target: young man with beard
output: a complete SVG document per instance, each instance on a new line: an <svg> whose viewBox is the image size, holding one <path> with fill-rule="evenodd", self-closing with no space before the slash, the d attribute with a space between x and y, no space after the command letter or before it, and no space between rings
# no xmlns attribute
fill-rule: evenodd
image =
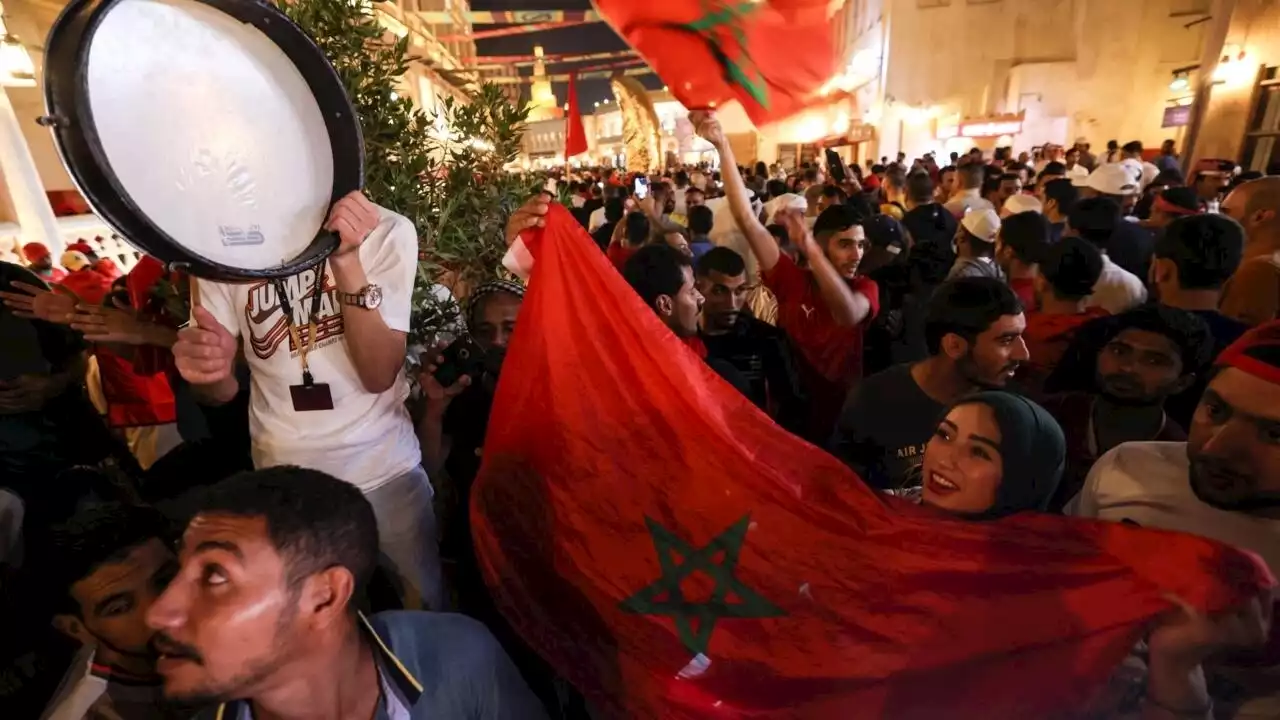
<svg viewBox="0 0 1280 720"><path fill-rule="evenodd" d="M73 659L62 682L41 717L50 720L110 719L143 720L190 717L191 712L164 703L160 678L156 673L156 654L152 646L153 631L145 623L147 613L177 570L176 561L165 540L167 520L156 511L149 508L107 503L85 510L50 531L45 547L33 548L44 581L55 628L83 646Z"/></svg>
<svg viewBox="0 0 1280 720"><path fill-rule="evenodd" d="M919 483L918 472L924 446L937 428L937 423L945 409L958 399L979 389L1004 387L1029 354L1021 337L1026 324L1021 303L1005 283L991 278L965 278L944 282L930 299L925 324L925 335L930 357L918 363L898 365L864 380L852 394L843 411L830 449L854 469L870 487L885 490L902 490Z"/></svg>
<svg viewBox="0 0 1280 720"><path fill-rule="evenodd" d="M746 311L748 288L745 263L742 257L729 248L718 247L710 250L696 261L696 288L704 298L700 337L707 350L707 358L727 362L739 371L747 383L749 398L783 427L794 433L803 432L808 408L800 383L790 342L783 331L756 318Z"/></svg>
<svg viewBox="0 0 1280 720"><path fill-rule="evenodd" d="M542 719L544 711L492 635L477 622L461 615L408 611L382 613L366 618L356 610L356 600L375 568L378 549L377 526L372 507L357 488L318 471L286 466L236 475L208 488L190 504L194 513L182 536L177 574L146 614L147 625L153 629L167 699L212 705L197 717L239 720L250 718L362 718L413 720L432 718Z"/></svg>
<svg viewBox="0 0 1280 720"><path fill-rule="evenodd" d="M1088 472L1100 456L1122 443L1141 441L1178 442L1186 439L1183 428L1165 414L1164 402L1191 386L1207 365L1213 354L1212 338L1203 322L1186 311L1150 304L1098 322L1088 328L1079 341L1096 350L1092 387L1088 392L1072 393L1051 398L1042 403L1059 422L1067 440L1067 466L1052 507L1061 509L1080 489Z"/></svg>
<svg viewBox="0 0 1280 720"><path fill-rule="evenodd" d="M1280 411L1280 322L1270 322L1249 331L1217 358L1212 377L1194 417L1187 442L1141 442L1121 444L1102 457L1092 469L1081 492L1067 505L1068 515L1132 523L1145 527L1192 533L1249 550L1260 555L1274 573L1280 573ZM1183 711L1168 717L1206 717L1212 705L1217 717L1280 718L1280 625L1272 625L1269 647L1247 657L1222 654L1178 658L1174 665L1161 667L1153 660L1148 675L1148 699L1157 689L1159 704ZM1273 595L1237 621L1256 621L1275 615L1270 606L1278 598ZM1151 638L1154 658L1158 639Z"/></svg>
<svg viewBox="0 0 1280 720"><path fill-rule="evenodd" d="M788 228L792 241L809 262L806 271L779 251L778 244L753 211L745 185L737 171L732 150L718 121L710 113L696 112L690 115L700 135L718 150L724 172L725 190L734 219L749 243L761 269L765 284L778 299L778 325L792 339L801 354L800 372L805 391L810 400L810 416L805 438L822 443L829 437L848 391L862 376L862 350L865 328L878 312L878 289L873 281L856 273L867 244L860 216L847 205L833 205L816 218L811 234L804 228L803 219L789 213L783 222Z"/></svg>
<svg viewBox="0 0 1280 720"><path fill-rule="evenodd" d="M1050 226L1049 243L1056 243L1062 238L1066 228L1070 214L1079 198L1079 190L1066 178L1045 183L1042 192L1043 213Z"/></svg>

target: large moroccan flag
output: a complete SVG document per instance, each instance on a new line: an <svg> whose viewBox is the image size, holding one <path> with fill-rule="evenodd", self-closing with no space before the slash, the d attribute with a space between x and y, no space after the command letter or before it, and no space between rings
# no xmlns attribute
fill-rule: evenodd
<svg viewBox="0 0 1280 720"><path fill-rule="evenodd" d="M757 126L792 114L814 99L821 87L837 72L838 65L831 27L840 19L831 17L831 10L839 6L829 0L596 0L595 4L604 19L647 61L677 99L689 110L714 108L736 98Z"/></svg>
<svg viewBox="0 0 1280 720"><path fill-rule="evenodd" d="M474 537L483 570L504 617L606 716L653 720L731 718L983 720L1057 718L1089 701L1152 619L1170 607L1165 592L1212 612L1242 602L1275 582L1254 556L1188 535L1032 513L991 523L953 519L875 494L840 462L782 430L705 366L636 296L566 209L555 205L543 231L525 235L536 262L496 395L472 507Z"/></svg>

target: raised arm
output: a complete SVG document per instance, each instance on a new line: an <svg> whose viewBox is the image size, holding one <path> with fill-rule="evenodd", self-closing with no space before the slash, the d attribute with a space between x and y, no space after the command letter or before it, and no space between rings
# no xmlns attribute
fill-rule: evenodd
<svg viewBox="0 0 1280 720"><path fill-rule="evenodd" d="M719 154L725 194L735 221L750 245L762 272L768 272L776 266L781 253L775 240L757 217L751 206L747 188L737 168L736 160L719 123L711 112L695 111L689 115L698 134L714 146Z"/></svg>
<svg viewBox="0 0 1280 720"><path fill-rule="evenodd" d="M800 217L789 213L784 220L791 242L805 255L822 298L829 309L836 324L842 327L854 327L866 320L871 315L871 302L869 298L850 289L848 282L839 274Z"/></svg>

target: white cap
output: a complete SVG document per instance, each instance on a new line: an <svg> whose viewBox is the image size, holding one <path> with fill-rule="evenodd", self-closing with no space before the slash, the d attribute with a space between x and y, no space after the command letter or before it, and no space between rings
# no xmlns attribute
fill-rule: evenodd
<svg viewBox="0 0 1280 720"><path fill-rule="evenodd" d="M1001 226L1001 220L994 210L987 208L975 208L968 211L961 221L962 227L972 235L988 243L994 242Z"/></svg>
<svg viewBox="0 0 1280 720"><path fill-rule="evenodd" d="M1004 204L1001 213L1001 218L1028 211L1039 213L1043 213L1043 207L1041 201L1034 196L1023 193L1019 193L1009 197Z"/></svg>
<svg viewBox="0 0 1280 720"><path fill-rule="evenodd" d="M1121 163L1109 163L1100 166L1085 178L1073 178L1073 184L1079 187L1086 187L1106 195L1123 196L1137 194L1139 190L1138 179L1134 176L1129 167Z"/></svg>

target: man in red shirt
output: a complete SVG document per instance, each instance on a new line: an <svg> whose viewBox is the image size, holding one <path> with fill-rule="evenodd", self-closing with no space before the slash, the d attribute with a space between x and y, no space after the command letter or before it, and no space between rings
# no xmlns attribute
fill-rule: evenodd
<svg viewBox="0 0 1280 720"><path fill-rule="evenodd" d="M878 289L874 281L856 274L867 245L860 217L847 205L833 205L816 218L811 234L804 229L803 219L790 212L786 219L790 238L809 262L807 272L780 251L777 243L752 210L745 184L737 169L736 160L718 121L710 113L696 112L690 115L699 134L716 148L720 156L726 195L737 226L747 239L758 262L766 285L778 300L778 326L788 334L801 353L800 376L811 403L806 438L822 444L830 437L849 389L861 376L864 330L878 312Z"/></svg>
<svg viewBox="0 0 1280 720"><path fill-rule="evenodd" d="M23 253L32 271L48 284L57 284L68 274L62 269L54 266L51 253L47 247L40 243L33 242L26 244L23 248Z"/></svg>
<svg viewBox="0 0 1280 720"><path fill-rule="evenodd" d="M1087 308L1087 299L1102 270L1101 253L1096 247L1081 238L1070 236L1047 248L1041 260L1035 282L1038 310L1026 314L1026 328L1023 334L1030 358L1019 371L1019 384L1031 397L1043 397L1043 385L1070 345L1078 328L1088 321L1107 314L1100 307Z"/></svg>

